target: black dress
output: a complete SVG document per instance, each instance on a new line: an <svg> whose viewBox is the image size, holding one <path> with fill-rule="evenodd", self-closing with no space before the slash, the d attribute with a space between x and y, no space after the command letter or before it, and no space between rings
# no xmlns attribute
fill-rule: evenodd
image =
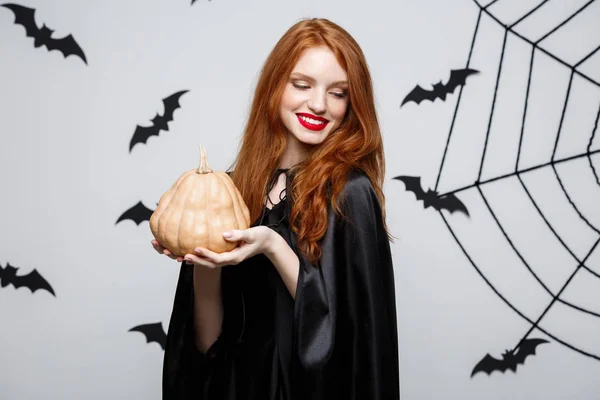
<svg viewBox="0 0 600 400"><path fill-rule="evenodd" d="M295 302L269 258L261 254L235 265L222 267L222 289L224 316L222 334L205 354L198 350L194 341L193 306L193 266L182 263L167 335L163 368L163 400L205 399L248 400L280 400L319 399L370 400L399 399L398 344L393 267L389 242L383 227L379 203L368 178L362 171L354 170L344 189L344 220L329 210L327 233L321 243L323 255L317 268L300 255L296 243L296 236L289 226L290 202L286 196L271 209L265 208L263 215L253 225L267 225L280 234L300 258L300 267ZM287 188L294 176L287 174Z"/></svg>

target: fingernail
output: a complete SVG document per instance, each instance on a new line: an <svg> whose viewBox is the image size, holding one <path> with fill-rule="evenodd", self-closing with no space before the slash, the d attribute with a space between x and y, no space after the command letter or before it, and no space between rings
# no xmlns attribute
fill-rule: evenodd
<svg viewBox="0 0 600 400"><path fill-rule="evenodd" d="M228 231L223 233L223 237L227 238L231 238L232 236L232 232Z"/></svg>
<svg viewBox="0 0 600 400"><path fill-rule="evenodd" d="M195 248L195 252L199 254L203 253L201 252L203 251L199 248Z"/></svg>

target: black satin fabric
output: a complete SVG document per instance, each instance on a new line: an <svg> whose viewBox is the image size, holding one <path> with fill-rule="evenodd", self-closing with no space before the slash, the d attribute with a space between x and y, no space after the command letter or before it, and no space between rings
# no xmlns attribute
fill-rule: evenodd
<svg viewBox="0 0 600 400"><path fill-rule="evenodd" d="M309 263L298 251L296 237L289 225L290 202L286 196L270 210L265 208L264 215L253 225L267 225L281 235L299 257L300 267L295 302L272 264L263 254L253 257L237 265L222 267L222 285L224 316L222 334L205 354L199 351L194 344L192 267L182 263L167 335L163 367L163 399L289 400L311 399L380 400L399 399L398 339L396 317L394 273L389 242L384 230L378 200L367 176L356 169L351 175L344 189L344 218L335 215L330 208L327 233L322 242L323 255L317 267ZM287 178L287 187L294 177L291 172Z"/></svg>

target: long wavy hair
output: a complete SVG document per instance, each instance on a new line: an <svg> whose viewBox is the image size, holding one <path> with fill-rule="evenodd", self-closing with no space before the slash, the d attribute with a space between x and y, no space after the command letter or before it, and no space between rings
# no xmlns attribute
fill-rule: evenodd
<svg viewBox="0 0 600 400"><path fill-rule="evenodd" d="M251 220L256 221L263 211L267 186L273 173L277 169L286 146L286 131L279 115L280 99L293 68L302 54L307 48L324 45L331 49L348 77L349 104L347 112L339 127L320 144L311 149L307 159L294 167L294 177L287 194L292 202L290 224L297 236L299 250L315 265L322 253L319 242L326 232L328 204L342 216L339 196L351 170L357 168L365 172L374 188L382 208L382 215L388 239L392 240L385 219L385 198L382 190L385 173L385 164L382 138L375 107L372 81L365 57L358 44L347 31L329 20L313 18L301 20L295 24L280 38L267 58L261 70L238 153L230 170L232 179L239 190L250 211Z"/></svg>

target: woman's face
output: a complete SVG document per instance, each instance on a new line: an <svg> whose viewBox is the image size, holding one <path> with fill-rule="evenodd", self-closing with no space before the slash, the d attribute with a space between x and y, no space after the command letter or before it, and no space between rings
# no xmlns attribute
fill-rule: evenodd
<svg viewBox="0 0 600 400"><path fill-rule="evenodd" d="M305 51L295 66L286 84L282 97L280 107L280 117L287 130L287 140L297 141L301 145L317 145L323 142L340 124L348 107L348 86L346 73L337 61L332 51L327 46L309 48Z"/></svg>

